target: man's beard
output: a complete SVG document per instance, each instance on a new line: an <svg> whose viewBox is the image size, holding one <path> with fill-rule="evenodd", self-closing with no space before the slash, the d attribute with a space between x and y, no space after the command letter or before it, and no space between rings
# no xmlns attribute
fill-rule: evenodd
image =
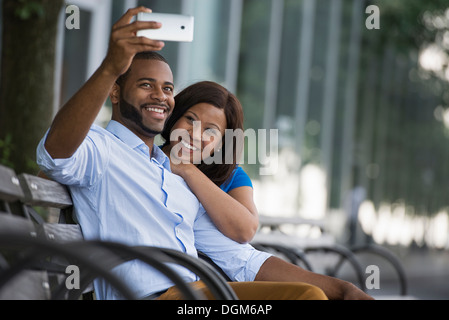
<svg viewBox="0 0 449 320"><path fill-rule="evenodd" d="M161 133L161 131L157 131L152 129L148 127L143 124L143 118L142 116L137 110L134 106L125 101L123 97L120 97L120 112L123 118L128 120L139 127L142 130L146 133L150 134L151 135L157 135ZM143 105L139 108L143 109L146 105Z"/></svg>

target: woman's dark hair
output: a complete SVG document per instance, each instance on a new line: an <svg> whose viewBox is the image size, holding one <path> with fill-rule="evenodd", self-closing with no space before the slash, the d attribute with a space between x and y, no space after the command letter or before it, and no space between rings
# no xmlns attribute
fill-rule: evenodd
<svg viewBox="0 0 449 320"><path fill-rule="evenodd" d="M232 149L230 145L226 146L225 141L226 134L230 134L237 129L243 130L243 121L244 119L242 106L238 99L224 87L214 82L206 81L202 81L194 84L186 88L175 96L175 107L172 114L167 121L164 129L161 135L165 141L164 147L170 143L170 134L175 123L185 114L187 110L196 105L202 103L207 103L224 110L227 124L227 129L233 129L229 131L222 137L221 160L221 164L216 163L208 164L202 162L196 166L210 179L217 185L220 186L230 178L234 169L236 168L239 155L241 155L243 150L243 143L239 142L234 136L232 139ZM227 159L233 159L232 163Z"/></svg>

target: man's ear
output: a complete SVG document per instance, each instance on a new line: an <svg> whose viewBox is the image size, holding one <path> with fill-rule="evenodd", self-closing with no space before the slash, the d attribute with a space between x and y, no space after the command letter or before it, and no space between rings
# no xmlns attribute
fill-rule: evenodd
<svg viewBox="0 0 449 320"><path fill-rule="evenodd" d="M114 83L114 84L109 95L111 101L113 105L118 104L120 100L120 86L116 83Z"/></svg>

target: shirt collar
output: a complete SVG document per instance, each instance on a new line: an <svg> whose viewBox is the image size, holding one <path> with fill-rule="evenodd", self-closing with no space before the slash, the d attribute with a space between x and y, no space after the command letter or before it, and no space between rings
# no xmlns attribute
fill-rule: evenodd
<svg viewBox="0 0 449 320"><path fill-rule="evenodd" d="M141 148L146 146L143 141L126 127L120 123L114 120L111 120L105 129L110 132L127 145L133 149L137 148L141 150ZM153 152L152 156L155 160L161 164L168 170L170 170L170 163L169 159L161 149L157 146L153 144Z"/></svg>

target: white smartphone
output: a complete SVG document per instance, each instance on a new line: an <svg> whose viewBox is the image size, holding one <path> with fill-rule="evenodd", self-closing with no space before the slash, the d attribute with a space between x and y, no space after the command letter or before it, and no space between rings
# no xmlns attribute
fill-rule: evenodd
<svg viewBox="0 0 449 320"><path fill-rule="evenodd" d="M174 14L150 13L138 13L137 18L138 21L151 21L160 22L163 26L158 29L153 29L141 30L137 32L137 36L144 36L154 40L185 42L192 42L194 37L194 17L190 16Z"/></svg>

